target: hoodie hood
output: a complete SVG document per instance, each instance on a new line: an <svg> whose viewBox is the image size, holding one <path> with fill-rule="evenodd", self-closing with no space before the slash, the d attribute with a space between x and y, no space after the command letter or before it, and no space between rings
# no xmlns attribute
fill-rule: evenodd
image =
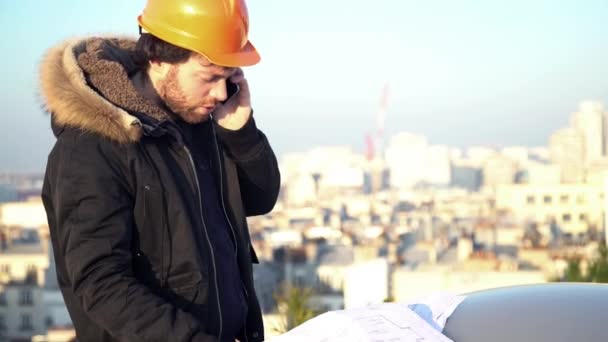
<svg viewBox="0 0 608 342"><path fill-rule="evenodd" d="M71 127L98 134L111 140L121 143L137 142L142 137L142 124L139 118L143 115L156 121L169 120L170 114L142 96L134 87L130 77L140 70L134 58L135 40L114 38L90 38L90 39L66 41L49 50L43 59L40 69L40 88L45 110L51 113L53 124L56 128Z"/></svg>

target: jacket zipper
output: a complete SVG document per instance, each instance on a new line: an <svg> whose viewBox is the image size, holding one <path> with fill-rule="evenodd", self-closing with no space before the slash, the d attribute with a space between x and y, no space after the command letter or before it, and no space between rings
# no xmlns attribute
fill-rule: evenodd
<svg viewBox="0 0 608 342"><path fill-rule="evenodd" d="M223 212L229 227L232 233L235 244L235 255L238 264L238 243L235 231L228 217L227 212L225 206L223 192L223 171L221 157L218 144L215 135L215 129L213 128L214 141L214 145L216 152L217 160L219 168L220 188L220 198Z"/></svg>
<svg viewBox="0 0 608 342"><path fill-rule="evenodd" d="M205 235L210 251L211 256L214 275L214 280L216 291L215 290L219 314L219 334L218 338L221 342L222 336L223 325L222 316L222 312L219 295L219 289L217 277L217 272L214 253L212 245L205 225L202 204L202 198L199 181L195 164L191 153L189 149L184 145L183 147L185 151L189 158L190 163L194 174L194 178L196 183L196 191L198 196L199 204L199 209Z"/></svg>
<svg viewBox="0 0 608 342"><path fill-rule="evenodd" d="M225 205L223 193L223 172L221 156L215 132L215 128L212 126L214 141L214 145L216 152L217 160L219 168L220 188L220 197L223 211L226 219L233 235L235 243L235 256L238 264L238 242L235 231L228 217ZM244 291L246 298L247 302L247 306L249 306L249 296L248 292L244 283L241 278L241 286ZM244 332L245 342L248 342L247 329L247 317L245 317Z"/></svg>

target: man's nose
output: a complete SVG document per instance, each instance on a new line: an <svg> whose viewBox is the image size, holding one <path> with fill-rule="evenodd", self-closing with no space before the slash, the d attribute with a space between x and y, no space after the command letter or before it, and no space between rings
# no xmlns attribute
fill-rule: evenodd
<svg viewBox="0 0 608 342"><path fill-rule="evenodd" d="M217 82L216 82L211 90L210 95L216 99L216 101L221 102L226 100L227 98L226 80L222 80Z"/></svg>

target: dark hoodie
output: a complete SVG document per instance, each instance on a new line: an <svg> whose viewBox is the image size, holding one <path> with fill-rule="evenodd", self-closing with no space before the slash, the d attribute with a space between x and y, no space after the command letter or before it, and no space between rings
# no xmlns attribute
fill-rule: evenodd
<svg viewBox="0 0 608 342"><path fill-rule="evenodd" d="M212 283L210 287L211 296L218 292L222 311L218 312L214 305L207 319L214 328L219 327L218 317L222 316L222 336L229 342L233 342L245 321L247 310L245 294L239 272L236 257L234 239L232 235L232 228L226 219L221 204L221 196L216 181L217 170L212 163L215 152L212 142L213 136L213 128L208 122L195 127L180 120L178 124L184 138L185 144L189 147L196 167L203 209L206 225L213 250L215 254L215 262L217 270L217 285ZM212 333L218 337L219 331L213 328Z"/></svg>
<svg viewBox="0 0 608 342"><path fill-rule="evenodd" d="M280 180L276 159L263 133L257 129L253 117L239 131L230 131L211 123L186 127L187 134L171 119L171 115L144 98L135 90L129 78L138 70L131 56L135 41L97 38L91 40L67 42L51 50L44 59L41 69L41 88L46 107L51 114L57 141L49 156L42 196L47 214L55 256L59 284L80 341L214 341L222 328L223 337L237 333L240 341L263 341L263 329L260 308L254 291L251 264L258 261L251 246L245 217L271 211L277 198ZM206 131L209 145L188 137L204 137ZM247 305L239 309L233 306L244 299ZM239 323L239 316L246 313L244 324Z"/></svg>

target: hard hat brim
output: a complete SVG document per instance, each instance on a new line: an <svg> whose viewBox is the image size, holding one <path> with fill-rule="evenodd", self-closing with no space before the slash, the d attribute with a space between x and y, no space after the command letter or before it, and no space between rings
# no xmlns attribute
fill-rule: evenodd
<svg viewBox="0 0 608 342"><path fill-rule="evenodd" d="M194 51L201 54L209 59L212 63L220 66L229 67L240 67L251 66L259 63L261 58L259 54L256 49L249 40L244 47L239 51L235 53L205 53L201 51Z"/></svg>

